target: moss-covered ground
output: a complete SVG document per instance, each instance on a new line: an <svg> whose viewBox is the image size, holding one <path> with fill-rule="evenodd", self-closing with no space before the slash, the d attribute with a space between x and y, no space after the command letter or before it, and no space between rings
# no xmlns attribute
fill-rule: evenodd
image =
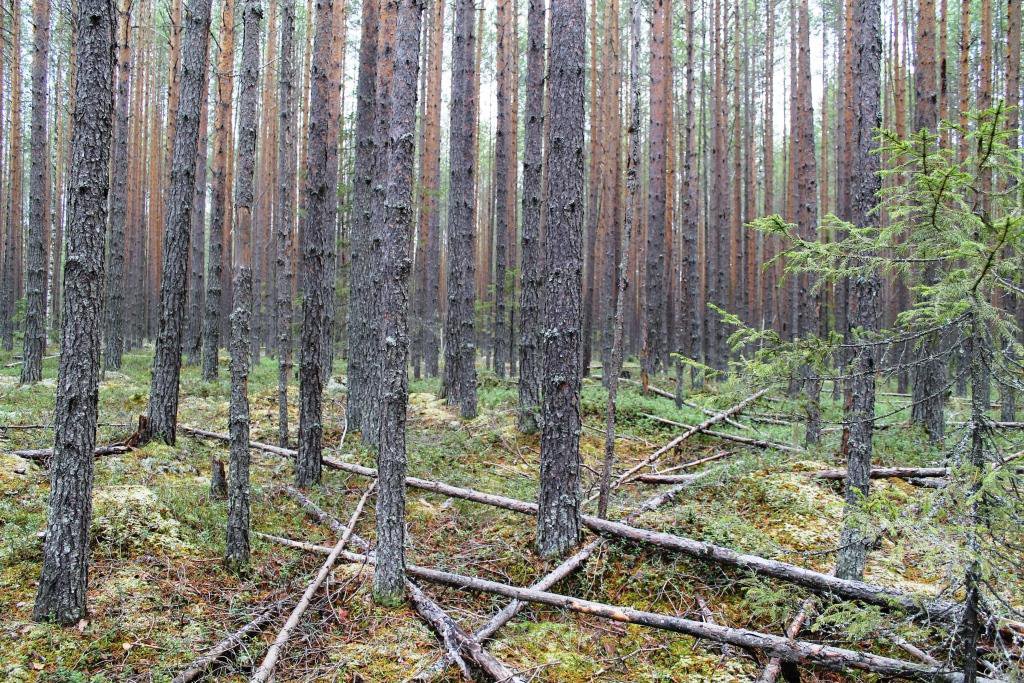
<svg viewBox="0 0 1024 683"><path fill-rule="evenodd" d="M210 459L227 456L224 445L180 436L174 447L154 443L125 455L97 458L87 619L71 629L33 623L30 615L40 566L48 484L46 469L9 454L16 449L52 446L49 429L4 429L0 439L0 681L167 681L203 650L244 623L263 606L284 596L300 594L323 559L254 539L251 571L239 577L222 567L226 504L209 496ZM832 429L821 446L797 455L753 450L702 435L665 457L664 467L728 450L731 455L704 466L715 471L672 504L641 517L640 524L827 571L833 565L843 511L841 487L807 478L806 471L837 466L838 430ZM499 633L491 651L533 681L744 681L757 677L764 659L688 637L532 606ZM807 594L797 588L645 547L617 542L608 544L579 572L556 587L558 592L701 620L700 597L719 623L780 634ZM402 681L433 662L441 651L434 636L410 608L378 608L371 599L368 569L343 565L336 570L286 649L276 681ZM410 474L525 499L536 497L539 451L538 438L515 431L516 385L482 373L479 418L462 421L437 398L437 380L413 381L408 438ZM526 586L551 567L532 552L533 520L513 513L410 489L408 503L409 559L418 564ZM956 536L931 519L924 534L905 522L923 516L936 493L895 480L873 486L871 511L884 532L868 566L868 580L925 592L938 592L961 570ZM947 633L857 605L823 605L804 638L907 658L891 637L893 633L940 653ZM292 479L288 460L253 451L252 529L313 542L331 543L331 531L308 519L276 486ZM620 395L617 452L620 468L640 461L679 431L643 416L651 414L690 424L704 420L703 413L623 384ZM100 387L100 444L126 437L147 402L151 348L127 354L122 372L107 373ZM0 425L48 424L52 419L57 359L47 359L42 384L19 387L11 356L0 360ZM197 368L186 367L181 380L180 423L226 433L229 392L225 366L218 382L204 383ZM605 391L599 382L587 380L582 398L584 493L594 492L602 455ZM879 464L929 464L939 457L920 434L903 426L905 413L882 420L902 424L878 433L875 461ZM252 439L276 442L276 363L265 357L251 375ZM338 366L327 390L326 440L333 456L372 465L374 456L350 433L340 447L344 409L344 367ZM499 598L426 585L433 598L467 627L479 626L504 603ZM368 481L328 469L312 497L339 518L347 519ZM248 643L237 659L213 673L216 680L241 681L258 662L276 627ZM726 386L691 392L688 400L710 409L727 407L743 396L742 388ZM611 517L621 517L659 488L631 483L616 493ZM802 428L749 422L763 438L799 444ZM799 414L799 404L777 401L759 403L751 412ZM807 671L803 680L873 680L870 676ZM375 531L372 506L367 507L357 531L372 540ZM824 417L836 423L842 410L829 394ZM878 413L888 413L906 399L883 396Z"/></svg>

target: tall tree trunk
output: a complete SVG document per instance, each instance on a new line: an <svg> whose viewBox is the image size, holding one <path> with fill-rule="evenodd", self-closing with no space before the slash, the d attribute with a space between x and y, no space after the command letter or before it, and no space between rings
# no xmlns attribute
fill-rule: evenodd
<svg viewBox="0 0 1024 683"><path fill-rule="evenodd" d="M4 280L2 308L0 312L0 341L7 352L14 349L14 315L21 288L21 255L23 216L22 190L23 186L21 100L22 79L21 66L21 49L12 49L21 42L21 3L17 0L10 0L9 13L11 17L10 40L11 63L10 68L10 104L9 133L10 143L8 204L4 207L6 227L4 257Z"/></svg>
<svg viewBox="0 0 1024 683"><path fill-rule="evenodd" d="M515 196L509 185L510 169L516 161L510 158L511 139L517 132L510 128L511 118L511 54L515 47L511 45L511 24L514 19L511 10L511 0L499 0L497 7L496 38L497 43L496 86L497 112L494 159L495 191L494 232L495 236L494 307L494 368L498 377L505 377L510 354L507 327L506 292L505 282L508 263L507 237L510 212Z"/></svg>
<svg viewBox="0 0 1024 683"><path fill-rule="evenodd" d="M329 278L326 261L332 254L333 227L328 221L334 199L336 171L329 162L335 155L329 148L338 144L329 134L331 110L329 100L338 88L331 81L331 49L334 33L333 0L316 0L316 28L312 61L312 77L307 152L307 173L303 202L306 212L305 223L300 231L300 247L302 251L302 322L300 345L300 402L299 447L295 465L296 484L304 488L319 483L321 477L323 424L322 397L324 378L323 365L327 357L325 329L328 323L328 300L333 284Z"/></svg>
<svg viewBox="0 0 1024 683"><path fill-rule="evenodd" d="M421 0L387 0L398 5L395 38L394 77L392 81L388 151L388 177L382 250L381 337L378 353L382 360L379 401L382 406L378 444L378 485L376 506L377 558L374 579L374 596L380 603L398 602L404 594L405 574L404 551L406 446L406 419L408 392L408 307L407 284L412 233L414 221L413 180L420 39L423 6Z"/></svg>
<svg viewBox="0 0 1024 683"><path fill-rule="evenodd" d="M763 149L763 214L768 215L775 213L774 176L774 82L775 60L775 0L766 0L766 24L764 80ZM771 271L764 274L762 294L763 325L765 329L771 329L777 320L776 281ZM766 265L774 255L776 238L770 236L765 238L765 251L763 261Z"/></svg>
<svg viewBox="0 0 1024 683"><path fill-rule="evenodd" d="M945 375L945 360L941 354L941 339L939 333L932 333L922 338L913 372L912 421L923 426L932 442L942 441L944 429L943 406L946 380ZM914 85L915 99L913 127L915 131L924 130L937 131L938 119L935 49L935 0L918 0L918 15L915 51ZM925 284L936 284L939 275L937 265L929 264L924 267L923 280Z"/></svg>
<svg viewBox="0 0 1024 683"><path fill-rule="evenodd" d="M541 242L541 222L543 167L545 80L546 6L544 0L528 0L526 103L524 134L521 256L522 282L520 297L519 378L518 429L531 434L539 428L539 414L541 398L540 300L543 283L543 252Z"/></svg>
<svg viewBox="0 0 1024 683"><path fill-rule="evenodd" d="M434 2L431 7L432 15L431 22L425 109L426 142L423 161L424 179L422 183L425 201L421 210L425 249L420 281L422 288L420 296L421 308L421 353L424 359L425 372L428 377L437 377L439 370L439 299L441 227L440 216L440 147L441 125L441 97L445 27L445 2Z"/></svg>
<svg viewBox="0 0 1024 683"><path fill-rule="evenodd" d="M130 26L131 3L125 2L119 13L117 36L117 87L112 139L109 238L106 273L104 370L120 370L125 344L125 242L127 202L129 121L129 104L131 73Z"/></svg>
<svg viewBox="0 0 1024 683"><path fill-rule="evenodd" d="M580 534L580 464L579 441L581 428L579 404L580 386L580 332L582 321L583 212L584 112L585 87L583 74L585 9L583 0L566 0L551 7L550 138L548 193L548 214L545 232L546 285L543 295L544 365L543 419L541 443L541 476L539 498L537 546L543 556L561 555L576 544Z"/></svg>
<svg viewBox="0 0 1024 683"><path fill-rule="evenodd" d="M667 273L665 260L667 224L666 160L668 111L671 105L670 93L666 86L671 68L670 52L665 43L671 44L671 0L654 0L652 8L650 87L650 153L648 191L648 218L645 249L645 275L644 284L645 318L643 344L643 369L645 386L649 375L661 370L666 340L666 311L665 306Z"/></svg>
<svg viewBox="0 0 1024 683"><path fill-rule="evenodd" d="M295 122L296 114L295 89L295 0L282 0L280 6L281 16L278 94L279 125L278 129L277 210L274 215L276 239L276 312L278 331L278 439L280 447L287 447L289 442L288 387L292 366L293 341L292 336L292 301L294 282L292 266L293 237L296 223L295 210L297 152Z"/></svg>
<svg viewBox="0 0 1024 683"><path fill-rule="evenodd" d="M374 361L370 352L372 341L369 335L369 283L371 224L370 219L372 187L377 156L375 136L377 48L379 28L379 0L365 0L362 4L361 33L357 89L356 128L356 145L353 175L352 206L352 220L350 248L349 287L347 382L348 387L346 413L348 428L354 430L361 428L364 404L368 402L368 365Z"/></svg>
<svg viewBox="0 0 1024 683"><path fill-rule="evenodd" d="M223 0L217 69L217 94L214 121L214 155L211 167L211 213L206 286L205 312L203 331L203 351L202 372L204 380L211 381L217 378L219 372L218 359L221 335L222 303L224 285L223 268L224 252L227 241L225 237L230 227L230 186L229 182L234 68L234 0Z"/></svg>
<svg viewBox="0 0 1024 683"><path fill-rule="evenodd" d="M472 92L476 78L475 49L476 45L475 6L471 0L456 0L455 31L454 35L449 156L450 175L449 184L447 271L446 283L448 305L445 324L445 359L442 390L448 403L459 408L463 417L470 418L476 416L477 404L475 357L476 353L475 308L475 249L474 204L476 165L473 141L477 115L477 102Z"/></svg>
<svg viewBox="0 0 1024 683"><path fill-rule="evenodd" d="M50 45L50 0L33 0L34 39L32 64L31 157L29 199L29 215L26 278L26 316L20 383L34 383L42 379L42 360L46 344L46 291L47 269L46 246L50 221L50 209L47 199L50 188L50 171L48 131L48 64Z"/></svg>
<svg viewBox="0 0 1024 683"><path fill-rule="evenodd" d="M43 551L43 565L32 618L71 624L86 616L86 598L95 437L98 409L98 391L104 249L104 235L106 230L113 93L115 20L113 3L108 0L78 0L75 4L74 40L77 56L76 87L70 177L74 191L70 193L64 310L60 348L75 350L61 355L55 410L55 442L50 467L51 484L47 530Z"/></svg>
<svg viewBox="0 0 1024 683"><path fill-rule="evenodd" d="M210 17L210 0L191 0L185 21L187 25L183 42L188 51L184 54L179 82L180 94L177 111L170 113L175 117L173 149L163 243L163 263L160 293L160 319L152 370L146 438L160 438L174 445L177 415L182 348L182 335L194 198L196 162L200 124L200 108L206 94L207 52Z"/></svg>
<svg viewBox="0 0 1024 683"><path fill-rule="evenodd" d="M196 365L200 362L202 350L203 292L205 261L205 251L207 183L209 110L208 103L208 89L205 85L200 109L199 147L196 160L195 185L191 226L186 325L184 349L186 354L186 362L190 365Z"/></svg>
<svg viewBox="0 0 1024 683"><path fill-rule="evenodd" d="M263 11L260 0L244 0L242 6L242 50L239 80L237 153L238 167L234 191L235 223L232 254L234 303L231 318L231 393L229 411L230 447L227 535L224 559L229 568L237 570L248 565L250 552L249 543L250 493L249 488L249 424L248 377L250 366L250 323L253 292L252 265L252 245L255 165L257 140L260 52L259 48Z"/></svg>
<svg viewBox="0 0 1024 683"><path fill-rule="evenodd" d="M855 109L851 120L855 125L848 130L852 164L849 175L849 220L858 227L878 225L878 215L873 211L881 185L878 156L874 152L874 132L881 122L881 57L882 49L880 0L850 0L853 5L850 38L852 49L852 66L847 87L852 90ZM846 517L837 561L836 575L845 579L862 579L869 543L853 518L869 490L875 405L875 380L877 352L873 344L864 344L854 351L848 384L845 417L850 426L846 447L848 476L845 483ZM850 294L851 339L864 340L880 328L879 280L873 273L852 278Z"/></svg>

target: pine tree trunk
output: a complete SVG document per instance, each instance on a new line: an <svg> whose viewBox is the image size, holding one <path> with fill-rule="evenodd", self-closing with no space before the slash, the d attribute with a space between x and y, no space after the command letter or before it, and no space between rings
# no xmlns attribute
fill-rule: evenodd
<svg viewBox="0 0 1024 683"><path fill-rule="evenodd" d="M234 1L223 0L217 69L217 95L214 119L214 154L211 170L212 175L211 192L211 214L206 283L205 311L203 327L203 351L202 368L203 380L210 381L217 379L219 372L218 361L221 333L224 280L223 273L224 251L227 244L225 237L230 225L230 193L229 182L233 89L234 57Z"/></svg>
<svg viewBox="0 0 1024 683"><path fill-rule="evenodd" d="M184 348L186 355L186 362L190 365L197 365L200 361L202 352L203 290L205 263L206 207L207 191L208 127L209 109L207 100L208 89L205 83L200 106L199 147L196 160L195 183L191 227L186 326Z"/></svg>
<svg viewBox="0 0 1024 683"><path fill-rule="evenodd" d="M29 207L26 274L26 314L23 357L20 383L34 383L42 380L42 361L46 344L46 295L47 265L46 250L50 221L50 209L47 198L50 188L50 163L49 159L47 98L48 92L48 63L50 44L50 11L49 0L34 0L33 7L34 39L32 65L32 87Z"/></svg>
<svg viewBox="0 0 1024 683"><path fill-rule="evenodd" d="M414 219L413 185L420 37L423 5L420 0L387 0L398 5L395 38L394 77L392 81L388 149L388 181L385 205L384 237L382 244L381 340L378 353L382 361L379 401L381 408L378 460L378 485L376 506L377 556L374 581L374 596L381 603L399 602L404 593L405 573L404 550L406 443L406 419L408 392L407 368L409 351L407 286Z"/></svg>
<svg viewBox="0 0 1024 683"><path fill-rule="evenodd" d="M434 2L431 8L430 39L425 97L426 127L424 157L422 162L424 203L421 210L425 245L423 263L419 281L421 288L420 296L421 354L424 360L425 372L428 377L437 377L439 369L439 315L440 235L440 170L441 96L445 26L445 2Z"/></svg>
<svg viewBox="0 0 1024 683"><path fill-rule="evenodd" d="M120 10L117 34L117 81L111 169L109 242L108 246L106 276L104 370L120 370L125 343L125 245L127 201L129 120L129 92L131 75L130 26L131 3L124 3L124 7Z"/></svg>
<svg viewBox="0 0 1024 683"><path fill-rule="evenodd" d="M322 397L324 378L323 366L328 356L325 344L329 301L333 284L329 278L326 262L333 252L330 242L333 238L333 230L327 219L332 214L330 205L334 200L334 177L328 161L334 156L328 148L338 143L329 136L331 110L329 100L337 88L331 81L331 47L335 28L333 22L333 0L316 0L316 26L312 62L312 76L307 153L307 176L303 202L306 212L305 224L300 232L300 247L302 251L302 322L300 345L300 402L299 447L295 465L297 486L304 488L319 483L321 477L323 424Z"/></svg>
<svg viewBox="0 0 1024 683"><path fill-rule="evenodd" d="M279 112L277 186L277 210L274 217L276 240L275 262L276 266L276 312L278 335L278 442L281 447L289 447L288 387L292 366L293 341L292 336L292 300L294 281L292 266L293 237L296 223L295 206L297 149L295 123L296 116L295 87L295 0L281 0L280 56L278 86L278 106Z"/></svg>
<svg viewBox="0 0 1024 683"><path fill-rule="evenodd" d="M248 382L251 348L251 310L253 297L252 248L255 167L257 140L261 24L263 11L260 0L245 0L242 5L242 49L238 101L237 173L234 191L235 231L232 254L234 307L231 316L231 394L229 410L230 442L228 517L225 561L229 568L237 570L249 564L249 540L250 495L249 486L249 419Z"/></svg>
<svg viewBox="0 0 1024 683"><path fill-rule="evenodd" d="M64 310L60 348L76 350L61 355L54 417L56 433L50 473L49 517L43 551L43 566L32 618L71 625L85 616L95 437L97 418L102 296L104 269L104 236L106 230L113 93L115 17L113 4L107 0L78 0L75 5L74 40L77 56L76 90L71 156L67 260Z"/></svg>
<svg viewBox="0 0 1024 683"><path fill-rule="evenodd" d="M450 158L447 271L446 285L448 305L445 324L445 359L442 390L448 403L459 408L463 417L470 418L477 414L477 401L475 358L476 352L475 309L475 242L474 215L476 163L473 141L477 115L477 102L472 93L476 79L475 47L477 39L475 21L475 6L471 0L456 0L449 154Z"/></svg>
<svg viewBox="0 0 1024 683"><path fill-rule="evenodd" d="M374 362L370 349L371 340L368 329L370 315L368 285L370 262L369 254L371 230L370 218L372 187L377 157L376 140L373 134L376 116L376 80L379 13L378 0L365 0L362 5L360 52L357 89L356 128L356 145L353 176L352 205L352 224L350 246L349 291L347 382L348 386L346 413L348 428L354 431L361 428L364 404L368 402L367 372L369 364Z"/></svg>
<svg viewBox="0 0 1024 683"><path fill-rule="evenodd" d="M880 0L849 0L853 3L851 27L848 37L852 47L852 66L847 87L851 89L855 110L850 120L855 124L848 131L852 164L849 170L849 220L858 227L876 225L879 217L873 211L881 185L879 175L879 158L873 151L875 147L874 134L881 121L881 59L882 49ZM852 358L845 417L850 426L846 447L848 475L845 484L846 518L837 559L836 576L857 581L862 578L867 555L867 540L851 518L869 491L875 404L875 375L878 361L876 348L869 344L856 349ZM873 273L852 279L850 293L851 340L864 340L880 328L879 279Z"/></svg>
<svg viewBox="0 0 1024 683"><path fill-rule="evenodd" d="M553 5L551 11L550 132L548 216L545 231L546 286L542 296L544 373L543 414L537 546L542 556L561 555L577 543L580 535L580 464L579 441L581 428L579 404L580 381L579 377L582 317L584 108L585 87L583 74L585 11L583 0L568 0Z"/></svg>
<svg viewBox="0 0 1024 683"><path fill-rule="evenodd" d="M200 108L206 94L207 52L210 17L210 0L191 0L185 21L187 26L183 39L183 57L179 82L180 95L175 118L173 147L163 241L163 263L160 293L160 321L153 362L146 437L160 439L174 445L177 416L182 350L182 339L195 186L196 161L200 123Z"/></svg>
<svg viewBox="0 0 1024 683"><path fill-rule="evenodd" d="M510 129L511 112L510 81L511 50L516 49L510 44L511 24L511 0L499 0L497 5L496 46L497 55L496 74L497 121L494 145L495 202L494 221L495 249L494 291L495 295L494 316L494 367L497 377L505 377L509 359L505 281L508 264L507 257L507 238L510 210L515 198L509 187L510 166L515 163L509 156L512 136L516 133Z"/></svg>
<svg viewBox="0 0 1024 683"><path fill-rule="evenodd" d="M545 84L546 7L544 0L528 0L526 103L524 133L521 258L522 282L520 297L519 374L519 394L518 429L527 434L538 430L541 398L540 298L543 284L544 258L540 241L542 201Z"/></svg>

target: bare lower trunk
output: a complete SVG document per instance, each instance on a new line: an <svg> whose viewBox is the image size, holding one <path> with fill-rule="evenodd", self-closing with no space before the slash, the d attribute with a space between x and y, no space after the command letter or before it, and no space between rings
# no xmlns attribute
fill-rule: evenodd
<svg viewBox="0 0 1024 683"><path fill-rule="evenodd" d="M206 95L207 52L210 18L210 0L194 0L189 3L184 38L184 54L180 82L181 94L175 118L173 154L163 236L163 264L160 291L160 322L153 363L146 438L159 438L170 444L175 442L182 348L182 338L195 186L196 157L200 124L200 107Z"/></svg>
<svg viewBox="0 0 1024 683"><path fill-rule="evenodd" d="M541 396L540 323L540 299L543 281L543 252L541 242L541 218L544 121L545 49L545 20L546 10L544 0L528 0L527 68L526 85L527 96L524 138L522 216L522 279L520 305L519 376L518 390L519 394L518 429L527 433L535 432L539 426L539 412Z"/></svg>
<svg viewBox="0 0 1024 683"><path fill-rule="evenodd" d="M583 225L584 75L579 65L583 63L585 14L584 0L569 0L551 7L551 66L549 80L551 89L549 175L549 209L545 232L546 287L543 294L544 368L543 415L537 546L542 556L562 555L578 542L580 534L580 464L579 441L581 426L579 405L582 310Z"/></svg>
<svg viewBox="0 0 1024 683"><path fill-rule="evenodd" d="M395 43L395 72L392 84L388 155L388 181L385 205L385 238L382 243L381 339L378 353L381 359L379 403L381 407L378 460L378 487L376 509L377 553L374 580L374 595L379 602L388 603L399 601L404 594L405 570L404 542L405 514L406 422L408 391L407 369L409 350L407 286L414 219L413 200L414 141L422 9L421 0L389 0L398 4Z"/></svg>
<svg viewBox="0 0 1024 683"><path fill-rule="evenodd" d="M230 439L230 452L228 486L228 505L225 562L232 570L240 570L248 565L250 553L250 491L249 478L250 464L249 441L250 417L247 391L250 357L249 301L252 295L252 281L251 270L247 267L237 268L233 289L236 305L231 317L231 341L230 345L231 365L231 391L229 411Z"/></svg>
<svg viewBox="0 0 1024 683"><path fill-rule="evenodd" d="M109 156L112 118L115 18L110 0L80 0L75 4L74 39L77 56L76 93L69 178L75 191L70 193L67 243L66 280L61 346L76 352L61 354L56 398L54 455L51 461L49 509L41 575L32 618L72 624L85 616L93 474L93 456L97 420L102 286L104 271L104 236L107 218Z"/></svg>

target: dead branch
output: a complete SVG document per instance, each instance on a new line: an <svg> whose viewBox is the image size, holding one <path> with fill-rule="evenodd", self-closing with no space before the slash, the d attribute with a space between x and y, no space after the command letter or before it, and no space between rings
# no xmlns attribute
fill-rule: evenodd
<svg viewBox="0 0 1024 683"><path fill-rule="evenodd" d="M307 587L303 595L268 650L261 664L251 678L251 683L266 683L270 678L283 648L301 617L308 607L313 596L326 579L352 534L364 507L366 501L376 486L375 480L367 489L359 500L346 528L341 537L313 580Z"/></svg>
<svg viewBox="0 0 1024 683"><path fill-rule="evenodd" d="M260 632L287 607L290 602L286 599L275 602L263 610L253 619L244 626L216 644L205 653L186 667L183 671L173 678L172 683L191 683L199 679L218 661L235 652L245 639Z"/></svg>
<svg viewBox="0 0 1024 683"><path fill-rule="evenodd" d="M34 449L14 451L11 454L26 459L46 464L53 455L53 448L47 448L45 449ZM95 457L124 454L132 450L130 447L119 445L98 446L93 453Z"/></svg>
<svg viewBox="0 0 1024 683"><path fill-rule="evenodd" d="M787 638L794 641L798 636L814 606L814 597L808 597L804 601L800 609L797 614L788 626L785 633ZM782 669L782 660L777 657L773 657L769 661L758 680L758 683L775 683ZM939 667L937 663L932 666Z"/></svg>
<svg viewBox="0 0 1024 683"><path fill-rule="evenodd" d="M949 468L943 467L920 468L906 467L890 467L886 468L872 468L868 477L872 479L891 478L940 478L947 477L950 472ZM834 469L815 472L808 475L818 479L837 480L845 480L847 473L845 469Z"/></svg>

